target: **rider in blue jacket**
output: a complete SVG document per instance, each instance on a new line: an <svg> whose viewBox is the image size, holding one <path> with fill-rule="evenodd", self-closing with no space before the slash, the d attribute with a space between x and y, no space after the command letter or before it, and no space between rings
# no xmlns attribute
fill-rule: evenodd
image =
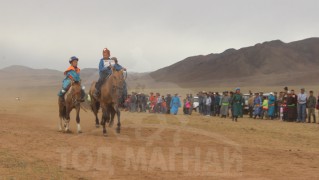
<svg viewBox="0 0 319 180"><path fill-rule="evenodd" d="M103 51L103 57L104 58L100 59L99 66L99 79L95 86L96 90L94 94L93 95L97 100L100 95L100 93L101 87L104 81L104 79L108 78L112 73L112 66L117 71L123 70L126 71L126 68L123 68L120 64L119 66L118 61L116 57L114 57L110 58L110 51L106 48L104 48Z"/></svg>
<svg viewBox="0 0 319 180"><path fill-rule="evenodd" d="M59 96L61 101L64 102L65 99L64 98L65 93L68 91L71 85L71 82L74 81L78 82L81 81L80 76L80 68L78 68L78 60L79 60L76 56L72 56L69 60L70 65L68 68L64 73L65 77L63 81L62 82L62 89L59 91L58 96ZM84 86L82 89L82 101L84 101L85 92L84 91Z"/></svg>

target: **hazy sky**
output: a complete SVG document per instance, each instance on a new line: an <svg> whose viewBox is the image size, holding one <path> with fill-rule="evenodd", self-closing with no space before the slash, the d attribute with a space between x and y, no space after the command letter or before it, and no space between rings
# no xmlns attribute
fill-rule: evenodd
<svg viewBox="0 0 319 180"><path fill-rule="evenodd" d="M111 56L116 56L119 60L120 64L124 66L130 71L141 72L152 71L172 64L190 56L222 52L229 48L239 48L253 45L257 43L276 39L280 39L286 43L311 37L319 37L319 0L313 0L111 0L0 0L0 68L12 65L24 65L34 68L46 68L64 70L69 66L68 59L74 55L79 57L79 68L97 68L104 47L110 48Z"/></svg>

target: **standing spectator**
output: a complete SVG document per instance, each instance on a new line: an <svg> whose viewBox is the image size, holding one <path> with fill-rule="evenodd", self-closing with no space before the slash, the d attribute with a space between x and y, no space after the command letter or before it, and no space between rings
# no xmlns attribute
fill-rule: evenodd
<svg viewBox="0 0 319 180"><path fill-rule="evenodd" d="M194 98L192 94L191 93L189 98L190 104L189 116L190 115L191 115L193 110Z"/></svg>
<svg viewBox="0 0 319 180"><path fill-rule="evenodd" d="M176 115L178 112L178 108L181 107L181 103L177 93L176 93L174 97L172 97L172 99L170 103L171 111L170 109L171 114L172 114Z"/></svg>
<svg viewBox="0 0 319 180"><path fill-rule="evenodd" d="M290 122L296 121L297 118L295 117L297 117L296 112L296 103L297 105L296 99L295 99L290 91L288 91L287 94L288 95L287 100L287 118L286 120Z"/></svg>
<svg viewBox="0 0 319 180"><path fill-rule="evenodd" d="M278 96L277 92L274 92L275 102L275 106L274 104L275 108L274 113L274 118L277 118L279 116L278 105Z"/></svg>
<svg viewBox="0 0 319 180"><path fill-rule="evenodd" d="M282 104L283 108L283 121L286 121L288 118L288 108L287 104L288 94L288 87L286 87L284 88Z"/></svg>
<svg viewBox="0 0 319 180"><path fill-rule="evenodd" d="M237 119L240 114L240 112L242 108L242 96L240 92L240 88L236 88L236 90L235 88L236 92L233 96L233 103L232 101L233 105L232 103L233 109L233 115L232 120L236 122L237 122Z"/></svg>
<svg viewBox="0 0 319 180"><path fill-rule="evenodd" d="M189 112L187 109L186 104L188 102L189 104L189 94L186 94L186 96L184 100L183 101L183 111L185 115L190 113Z"/></svg>
<svg viewBox="0 0 319 180"><path fill-rule="evenodd" d="M130 101L131 95L128 95L127 99L126 99L124 104L125 108L125 111L129 111L130 113Z"/></svg>
<svg viewBox="0 0 319 180"><path fill-rule="evenodd" d="M157 95L156 100L157 98L156 107L156 113L160 113L161 112L162 102L162 96L161 98L160 93L157 93Z"/></svg>
<svg viewBox="0 0 319 180"><path fill-rule="evenodd" d="M224 95L221 99L221 108L220 112L221 114L221 118L224 118L222 117L226 118L228 114L228 113L230 98L228 95L228 91L226 91L225 90Z"/></svg>
<svg viewBox="0 0 319 180"><path fill-rule="evenodd" d="M206 114L204 115L209 116L211 115L211 105L212 103L211 98L209 94L205 94L207 95L205 104L206 106Z"/></svg>
<svg viewBox="0 0 319 180"><path fill-rule="evenodd" d="M203 105L203 100L204 96L202 92L199 92L198 98L199 104L199 113L202 114L203 114L204 110Z"/></svg>
<svg viewBox="0 0 319 180"><path fill-rule="evenodd" d="M185 115L187 113L186 110L186 99L187 98L183 99L183 114Z"/></svg>
<svg viewBox="0 0 319 180"><path fill-rule="evenodd" d="M215 107L215 103L214 105L215 99L215 93L211 92L210 95L212 104L211 102L211 104L210 113L211 111L211 116L215 116L215 111L214 113Z"/></svg>
<svg viewBox="0 0 319 180"><path fill-rule="evenodd" d="M310 93L309 98L307 100L308 116L308 123L312 122L311 121L311 114L313 117L313 121L314 119L313 123L316 123L315 109L316 105L316 99L313 95L313 91L308 92Z"/></svg>
<svg viewBox="0 0 319 180"><path fill-rule="evenodd" d="M214 103L215 109L215 115L218 116L220 115L220 106L221 108L220 104L221 98L218 92L214 93L216 94L215 97Z"/></svg>
<svg viewBox="0 0 319 180"><path fill-rule="evenodd" d="M206 102L207 98L207 94L204 90L203 95L203 97L202 102L203 100L202 104L203 102L203 110L202 115L206 115L207 113Z"/></svg>
<svg viewBox="0 0 319 180"><path fill-rule="evenodd" d="M131 112L136 112L137 97L135 92L132 92L132 93L130 101L130 105L131 107L130 106Z"/></svg>
<svg viewBox="0 0 319 180"><path fill-rule="evenodd" d="M276 99L273 93L271 92L269 96L268 103L268 117L272 118L270 119L273 120L275 116L275 105Z"/></svg>
<svg viewBox="0 0 319 180"><path fill-rule="evenodd" d="M263 119L264 114L263 105L264 97L263 92L260 92L261 104L261 110L260 115L261 113L261 119Z"/></svg>
<svg viewBox="0 0 319 180"><path fill-rule="evenodd" d="M149 112L152 113L153 113L154 105L153 104L154 100L155 96L154 98L154 94L155 93L151 92L149 98Z"/></svg>
<svg viewBox="0 0 319 180"><path fill-rule="evenodd" d="M185 107L185 115L191 115L189 113L191 105L189 100L187 99L186 98Z"/></svg>
<svg viewBox="0 0 319 180"><path fill-rule="evenodd" d="M230 92L230 99L229 110L229 112L230 110L229 115L232 119L234 115L233 114L233 100L234 94L231 90Z"/></svg>
<svg viewBox="0 0 319 180"><path fill-rule="evenodd" d="M166 114L170 114L170 107L171 109L170 105L171 99L172 99L170 94L167 94L167 97L165 98L167 109L167 110Z"/></svg>
<svg viewBox="0 0 319 180"><path fill-rule="evenodd" d="M164 114L167 112L167 104L163 95L162 97L161 109L161 113Z"/></svg>
<svg viewBox="0 0 319 180"><path fill-rule="evenodd" d="M298 97L297 103L298 101L298 122L306 123L305 122L306 114L306 110L307 96L305 92L305 89L303 88L301 88L301 93L298 94L297 99Z"/></svg>
<svg viewBox="0 0 319 180"><path fill-rule="evenodd" d="M145 94L143 92L142 95L142 101L141 99L142 103L142 108L143 112L146 112L147 100L147 98Z"/></svg>
<svg viewBox="0 0 319 180"><path fill-rule="evenodd" d="M297 109L298 101L298 97L295 93L294 90L291 90L291 93L293 98L295 102L294 113L295 117L294 118L296 121L298 118L298 107Z"/></svg>
<svg viewBox="0 0 319 180"><path fill-rule="evenodd" d="M282 120L283 114L282 108L283 102L283 92L281 92L280 91L279 96L276 101L277 103L277 118Z"/></svg>
<svg viewBox="0 0 319 180"><path fill-rule="evenodd" d="M262 112L261 116L262 116L261 118L262 120L265 115L266 117L265 116L266 120L268 117L268 98L269 97L265 96L263 98L262 108Z"/></svg>
<svg viewBox="0 0 319 180"><path fill-rule="evenodd" d="M259 97L259 93L255 93L254 104L254 111L253 116L254 114L254 119L256 119L257 115L260 119L261 117L261 107L262 101L260 95Z"/></svg>
<svg viewBox="0 0 319 180"><path fill-rule="evenodd" d="M249 116L251 119L253 116L254 102L254 97L252 93L250 93L250 96L248 100L248 104Z"/></svg>

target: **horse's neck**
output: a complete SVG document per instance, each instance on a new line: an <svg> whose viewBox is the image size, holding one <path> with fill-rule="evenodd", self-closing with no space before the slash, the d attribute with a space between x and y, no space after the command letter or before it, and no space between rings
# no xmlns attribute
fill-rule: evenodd
<svg viewBox="0 0 319 180"><path fill-rule="evenodd" d="M67 98L70 94L71 96L72 90L73 92L73 87L72 85L66 93L65 95Z"/></svg>

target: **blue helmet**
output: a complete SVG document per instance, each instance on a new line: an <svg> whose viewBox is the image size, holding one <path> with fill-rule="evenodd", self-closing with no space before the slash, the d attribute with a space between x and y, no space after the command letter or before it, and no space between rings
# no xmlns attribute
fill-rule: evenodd
<svg viewBox="0 0 319 180"><path fill-rule="evenodd" d="M76 56L72 56L69 60L70 65L72 61L77 60L78 61L79 60Z"/></svg>

